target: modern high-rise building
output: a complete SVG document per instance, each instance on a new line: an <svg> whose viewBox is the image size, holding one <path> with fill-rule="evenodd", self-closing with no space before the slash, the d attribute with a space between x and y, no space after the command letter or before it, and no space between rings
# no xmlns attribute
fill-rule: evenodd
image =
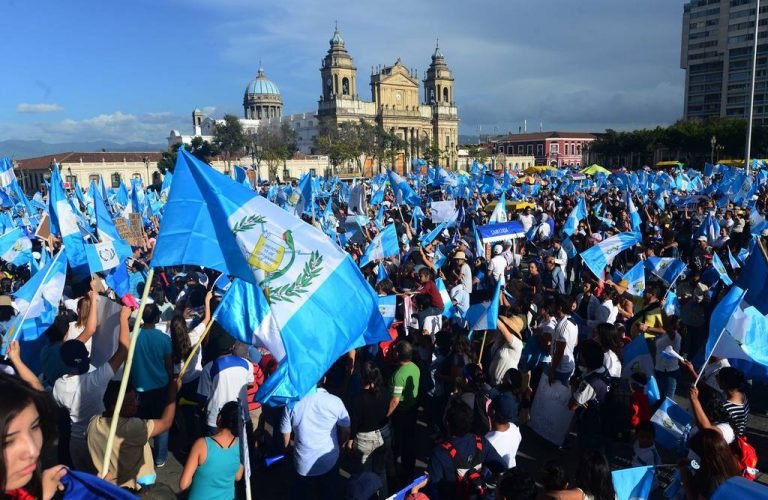
<svg viewBox="0 0 768 500"><path fill-rule="evenodd" d="M725 117L748 118L755 21L756 0L692 0L684 5L682 33L681 68L686 70L684 114L685 118ZM755 88L754 117L756 123L768 122L768 39L764 40L768 35L768 0L764 0L760 10L758 55Z"/></svg>

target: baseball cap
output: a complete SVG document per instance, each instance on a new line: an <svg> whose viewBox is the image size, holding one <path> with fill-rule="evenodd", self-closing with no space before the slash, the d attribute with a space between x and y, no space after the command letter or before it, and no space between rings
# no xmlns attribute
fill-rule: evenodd
<svg viewBox="0 0 768 500"><path fill-rule="evenodd" d="M509 422L517 420L517 415L519 406L510 393L501 393L492 400L491 407L499 419Z"/></svg>
<svg viewBox="0 0 768 500"><path fill-rule="evenodd" d="M60 351L61 360L67 367L77 369L78 373L81 374L88 372L90 362L88 351L84 343L78 340L68 340L62 344Z"/></svg>
<svg viewBox="0 0 768 500"><path fill-rule="evenodd" d="M498 244L493 247L493 251L494 255L497 255L502 253L503 249L502 245Z"/></svg>

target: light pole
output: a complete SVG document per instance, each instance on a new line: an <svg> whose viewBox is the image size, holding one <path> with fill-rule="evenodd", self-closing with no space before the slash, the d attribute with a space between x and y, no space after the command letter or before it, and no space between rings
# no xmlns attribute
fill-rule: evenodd
<svg viewBox="0 0 768 500"><path fill-rule="evenodd" d="M716 138L713 134L710 141L711 149L711 158L710 162L713 166L714 164L714 155L715 149L717 142Z"/></svg>
<svg viewBox="0 0 768 500"><path fill-rule="evenodd" d="M149 176L149 158L146 156L143 157L143 163L144 161L147 177L146 186L148 186L151 184Z"/></svg>
<svg viewBox="0 0 768 500"><path fill-rule="evenodd" d="M750 96L749 115L748 129L746 149L745 159L746 161L746 171L747 175L751 175L751 146L753 123L754 102L757 56L759 28L760 6L760 0L756 0L755 21L755 25L753 51L753 56L751 82Z"/></svg>

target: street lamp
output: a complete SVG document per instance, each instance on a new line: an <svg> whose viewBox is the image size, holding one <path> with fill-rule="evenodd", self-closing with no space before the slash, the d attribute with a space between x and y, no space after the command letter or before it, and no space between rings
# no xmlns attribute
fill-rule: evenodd
<svg viewBox="0 0 768 500"><path fill-rule="evenodd" d="M713 166L714 164L714 153L717 142L716 138L713 134L710 141L711 147L711 158L710 162Z"/></svg>

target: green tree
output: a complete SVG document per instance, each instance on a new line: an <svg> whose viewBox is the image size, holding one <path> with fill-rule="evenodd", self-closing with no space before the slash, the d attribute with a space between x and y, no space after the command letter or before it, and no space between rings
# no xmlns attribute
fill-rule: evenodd
<svg viewBox="0 0 768 500"><path fill-rule="evenodd" d="M205 163L209 164L215 157L219 155L219 152L215 145L210 143L198 135L191 140L190 144L186 146L188 152Z"/></svg>
<svg viewBox="0 0 768 500"><path fill-rule="evenodd" d="M215 130L213 142L217 149L222 153L227 164L227 169L231 168L231 161L234 156L236 158L242 155L247 141L242 125L238 118L233 115L228 114L224 116L224 123L218 123Z"/></svg>
<svg viewBox="0 0 768 500"><path fill-rule="evenodd" d="M468 154L469 158L478 163L483 164L487 163L489 156L488 151L485 147L477 145L473 145L468 147Z"/></svg>
<svg viewBox="0 0 768 500"><path fill-rule="evenodd" d="M178 151L181 145L180 143L174 145L163 152L161 158L157 164L158 169L164 176L169 170L172 174L175 167Z"/></svg>
<svg viewBox="0 0 768 500"><path fill-rule="evenodd" d="M297 149L297 133L287 124L282 124L279 128L271 127L260 127L254 135L254 141L259 153L259 160L266 162L268 169L268 174L270 181L275 180L278 176L278 172L281 165L285 166L285 162L293 156Z"/></svg>

